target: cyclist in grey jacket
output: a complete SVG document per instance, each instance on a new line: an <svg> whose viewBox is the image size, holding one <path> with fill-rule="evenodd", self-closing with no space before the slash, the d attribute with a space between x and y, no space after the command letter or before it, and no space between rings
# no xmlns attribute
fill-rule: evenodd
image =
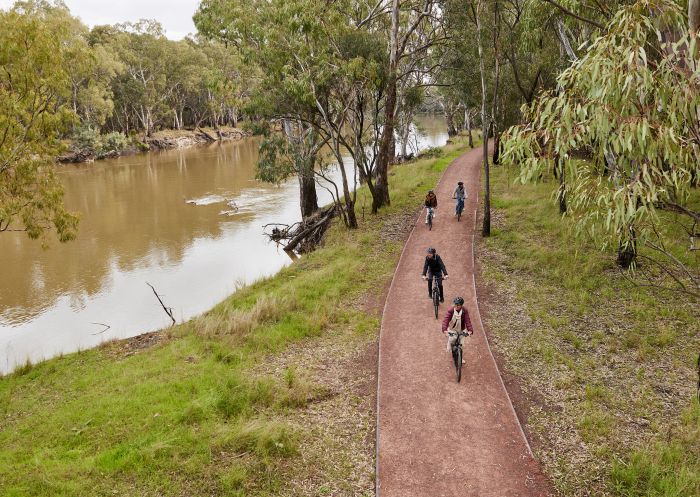
<svg viewBox="0 0 700 497"><path fill-rule="evenodd" d="M459 181L457 187L453 194L452 199L456 199L455 216L457 215L457 212L464 209L464 204L466 196L467 198L467 193L464 187L463 182Z"/></svg>

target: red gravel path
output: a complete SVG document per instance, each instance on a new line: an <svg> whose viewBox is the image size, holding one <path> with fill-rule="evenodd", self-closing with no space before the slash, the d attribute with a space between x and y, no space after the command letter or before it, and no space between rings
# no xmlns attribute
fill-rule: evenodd
<svg viewBox="0 0 700 497"><path fill-rule="evenodd" d="M548 496L548 485L533 457L502 381L484 334L476 298L473 270L473 243L479 188L481 149L476 149L462 155L448 167L436 189L439 205L433 229L428 232L422 212L406 244L388 295L382 322L379 357L377 495L381 497L524 496ZM445 283L446 304L459 294L464 297L475 331L473 336L465 340L465 366L461 383L456 383L454 369L428 295L427 284L420 277L425 251L428 246L434 246L445 262L449 275ZM464 180L468 194L461 223L453 217L454 205L450 197L458 180ZM440 321L447 307L440 307Z"/></svg>

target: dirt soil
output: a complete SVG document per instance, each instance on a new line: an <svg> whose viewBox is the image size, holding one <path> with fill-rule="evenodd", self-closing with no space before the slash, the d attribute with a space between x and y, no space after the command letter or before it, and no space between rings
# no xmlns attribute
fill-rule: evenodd
<svg viewBox="0 0 700 497"><path fill-rule="evenodd" d="M432 231L428 231L421 214L407 242L392 283L383 316L379 349L378 434L377 495L381 497L470 496L538 496L553 495L550 485L533 456L490 350L480 317L475 287L473 249L480 180L481 150L473 150L457 158L448 168L436 189L440 204ZM466 362L461 383L457 383L439 321L435 319L427 285L420 277L426 249L430 246L437 248L445 263L450 276L445 282L445 298L448 303L457 295L463 296L475 331L474 336L466 340L464 353ZM458 180L465 181L468 193L464 214L460 223L453 216L453 202L449 199ZM448 308L445 304L440 310L440 319Z"/></svg>

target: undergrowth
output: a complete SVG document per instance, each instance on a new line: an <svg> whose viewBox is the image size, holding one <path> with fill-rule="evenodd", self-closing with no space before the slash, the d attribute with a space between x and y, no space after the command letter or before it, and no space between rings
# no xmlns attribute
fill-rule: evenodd
<svg viewBox="0 0 700 497"><path fill-rule="evenodd" d="M700 496L700 451L699 410L694 396L698 378L695 367L700 349L700 305L692 296L639 286L615 266L615 253L600 250L591 240L576 237L567 218L562 218L552 194L556 187L552 179L536 185L514 185L516 171L497 167L492 170L492 237L485 239L480 255L484 280L492 289L488 324L507 371L518 377L529 403L528 427L535 437L538 456L563 495L680 496ZM678 233L668 218L663 232L666 244L684 257L693 271L700 271L700 258L687 250L687 238Z"/></svg>

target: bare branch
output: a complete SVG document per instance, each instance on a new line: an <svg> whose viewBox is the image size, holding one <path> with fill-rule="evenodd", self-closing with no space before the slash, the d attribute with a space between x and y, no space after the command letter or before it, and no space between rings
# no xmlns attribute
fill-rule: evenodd
<svg viewBox="0 0 700 497"><path fill-rule="evenodd" d="M163 302L160 295L159 295L155 289L150 283L146 282L146 283L152 290L154 294L158 300L163 309L170 318L172 321L172 326L176 324L176 321L173 315L173 312L171 307L167 307Z"/></svg>

